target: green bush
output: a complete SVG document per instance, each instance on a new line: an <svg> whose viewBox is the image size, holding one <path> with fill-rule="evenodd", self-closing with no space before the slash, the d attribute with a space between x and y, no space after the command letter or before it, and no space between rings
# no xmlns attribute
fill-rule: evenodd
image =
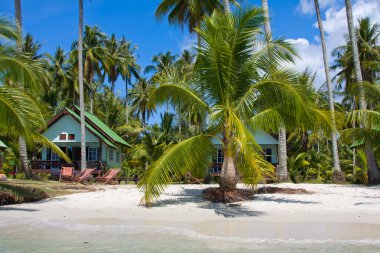
<svg viewBox="0 0 380 253"><path fill-rule="evenodd" d="M17 179L21 180L25 180L26 178L25 174L23 173L17 173L15 177Z"/></svg>
<svg viewBox="0 0 380 253"><path fill-rule="evenodd" d="M5 174L6 176L6 172L2 169L0 169L0 174Z"/></svg>

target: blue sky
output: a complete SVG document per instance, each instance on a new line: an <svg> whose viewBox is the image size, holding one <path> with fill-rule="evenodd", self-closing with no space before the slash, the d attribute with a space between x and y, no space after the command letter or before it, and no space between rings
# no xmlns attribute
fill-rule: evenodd
<svg viewBox="0 0 380 253"><path fill-rule="evenodd" d="M139 64L144 67L149 64L153 55L170 50L177 55L182 49L190 46L192 42L191 35L177 26L169 26L166 20L159 21L153 15L161 0L84 0L84 20L86 25L97 25L107 34L115 33L119 37L124 36L138 46ZM293 42L298 51L301 58L296 61L296 68L301 71L307 67L318 73L316 85L318 88L324 81L322 56L318 37L319 33L315 25L314 7L311 0L268 0L274 37L280 37L288 39ZM43 44L42 52L53 53L59 45L68 51L72 42L78 38L78 0L21 0L23 20L24 33L31 33L37 40ZM345 17L344 0L319 0L322 10L322 14L324 21L328 51L344 43L344 35L347 31ZM380 23L380 0L353 0L354 18L369 16ZM1 0L0 5L0 13L10 17L14 16L13 0ZM262 0L241 0L242 5L260 5ZM122 97L125 93L123 82L118 81L116 89Z"/></svg>
<svg viewBox="0 0 380 253"><path fill-rule="evenodd" d="M127 39L138 45L139 62L143 67L149 64L152 56L160 52L170 50L177 54L191 42L191 37L186 30L184 31L178 26L170 26L166 20L159 21L154 17L154 13L160 1L156 0L84 0L84 18L85 24L98 26L107 34L115 33L119 37L125 35ZM69 51L72 40L77 40L78 5L76 0L22 0L22 9L24 33L31 33L43 46L42 51L52 53L59 45ZM272 25L275 34L280 37L297 37L301 35L309 39L314 36L315 29L309 29L314 19L310 16L302 15L296 11L299 0L289 0L283 1L273 0L271 4ZM13 1L0 1L0 13L13 17L14 13ZM260 0L245 2L245 4L260 4ZM119 89L122 91L121 83Z"/></svg>

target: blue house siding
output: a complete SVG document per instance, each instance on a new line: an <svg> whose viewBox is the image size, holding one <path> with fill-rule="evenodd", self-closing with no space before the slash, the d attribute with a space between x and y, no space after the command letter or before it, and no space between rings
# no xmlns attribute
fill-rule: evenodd
<svg viewBox="0 0 380 253"><path fill-rule="evenodd" d="M264 152L268 149L269 149L271 154L270 158L270 162L274 164L278 164L278 141L272 136L266 132L260 129L254 132L254 137L257 143L260 145ZM222 149L222 144L220 140L221 139L214 138L212 141L214 144L216 151L217 152L219 151L218 150ZM217 153L213 155L214 161L216 157L217 159ZM220 134L219 138L223 138ZM268 151L269 154L269 150Z"/></svg>
<svg viewBox="0 0 380 253"><path fill-rule="evenodd" d="M81 140L80 123L70 115L66 114L49 127L43 134L47 138L56 144L60 148L66 148L72 149L81 147ZM102 162L106 162L109 167L121 167L121 145L115 145L116 149L107 145L106 143L101 140L90 131L86 127L86 148L101 148L101 156L100 158ZM50 152L44 147L42 150L42 160L51 160L52 156ZM110 159L110 152L114 153L112 159ZM65 134L65 138L62 140L60 136ZM74 138L71 140L69 140L69 135ZM87 155L87 161L90 162ZM48 152L50 155L48 158Z"/></svg>

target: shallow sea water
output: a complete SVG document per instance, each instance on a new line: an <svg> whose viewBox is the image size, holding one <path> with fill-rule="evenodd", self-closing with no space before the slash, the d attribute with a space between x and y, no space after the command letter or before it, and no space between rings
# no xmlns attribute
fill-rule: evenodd
<svg viewBox="0 0 380 253"><path fill-rule="evenodd" d="M188 230L158 227L119 225L75 225L58 222L35 220L9 220L0 222L0 253L7 253L36 252L40 253L61 252L79 253L84 252L137 252L155 252L159 253L174 252L184 253L193 252L230 252L234 253L257 252L263 253L274 252L288 253L309 252L321 253L326 252L349 253L380 252L380 241L328 241L306 240L268 240L249 238L229 238L206 236Z"/></svg>

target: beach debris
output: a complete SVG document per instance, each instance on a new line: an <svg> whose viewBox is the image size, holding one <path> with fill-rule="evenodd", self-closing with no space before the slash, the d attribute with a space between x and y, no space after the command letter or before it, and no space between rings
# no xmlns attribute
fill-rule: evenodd
<svg viewBox="0 0 380 253"><path fill-rule="evenodd" d="M293 189L295 188L290 188L274 187L268 186L270 187L262 187L256 190L255 194L295 194L312 194L315 192L304 190L306 189L299 188Z"/></svg>
<svg viewBox="0 0 380 253"><path fill-rule="evenodd" d="M239 189L227 190L223 190L220 188L208 188L204 190L203 189L203 193L204 199L208 200L214 203L231 203L238 202L246 200L252 200L254 195L254 191L247 189Z"/></svg>

